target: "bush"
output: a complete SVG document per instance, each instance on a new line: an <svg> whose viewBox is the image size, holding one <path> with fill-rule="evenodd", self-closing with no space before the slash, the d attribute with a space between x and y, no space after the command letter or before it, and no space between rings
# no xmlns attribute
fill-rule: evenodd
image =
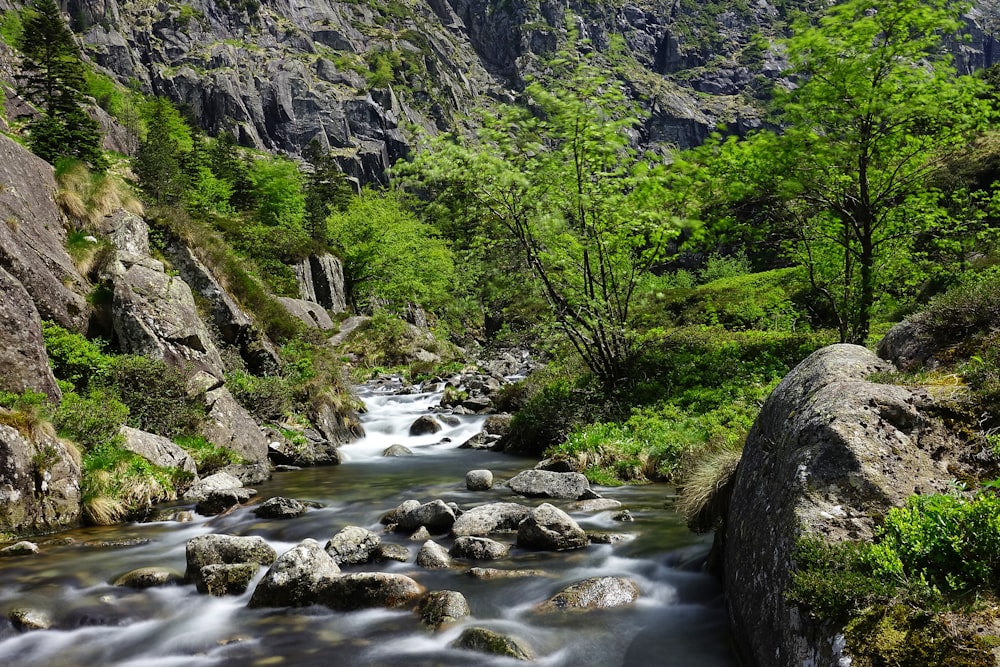
<svg viewBox="0 0 1000 667"><path fill-rule="evenodd" d="M188 395L186 374L179 369L161 360L134 355L122 355L114 358L107 371L107 381L109 388L116 392L129 409L128 424L133 427L167 437L171 437L195 431L205 412L200 399Z"/></svg>
<svg viewBox="0 0 1000 667"><path fill-rule="evenodd" d="M81 488L84 516L91 523L98 525L108 525L145 514L155 503L176 498L175 487L176 475L184 471L167 470L154 465L147 460L123 448L116 442L107 442L88 451L83 458L83 477Z"/></svg>
<svg viewBox="0 0 1000 667"><path fill-rule="evenodd" d="M231 464L241 463L240 457L233 451L216 445L200 435L175 436L174 442L184 449L194 460L199 474L203 476Z"/></svg>
<svg viewBox="0 0 1000 667"><path fill-rule="evenodd" d="M990 331L1000 322L1000 270L993 269L975 277L953 289L934 298L917 318L930 329L931 334L936 338L961 338Z"/></svg>
<svg viewBox="0 0 1000 667"><path fill-rule="evenodd" d="M105 353L105 343L99 340L92 341L77 333L71 332L54 323L46 321L43 324L43 333L47 354L55 376L61 380L70 382L78 390L85 390L94 380L103 376L114 358Z"/></svg>
<svg viewBox="0 0 1000 667"><path fill-rule="evenodd" d="M129 409L110 392L96 387L83 396L74 392L66 392L56 413L55 425L60 435L77 443L87 451L112 443L121 442L120 429L128 417Z"/></svg>
<svg viewBox="0 0 1000 667"><path fill-rule="evenodd" d="M289 383L284 377L277 376L257 377L239 369L226 375L226 385L236 400L245 408L261 420L266 422L279 420L292 410L293 404L292 388Z"/></svg>
<svg viewBox="0 0 1000 667"><path fill-rule="evenodd" d="M14 428L24 436L29 437L48 419L51 409L48 395L40 392L36 392L29 389L17 394L0 390L0 423Z"/></svg>

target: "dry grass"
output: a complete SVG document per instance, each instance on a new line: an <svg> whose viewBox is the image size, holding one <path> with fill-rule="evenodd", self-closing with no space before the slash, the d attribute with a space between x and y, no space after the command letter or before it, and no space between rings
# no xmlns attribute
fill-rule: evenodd
<svg viewBox="0 0 1000 667"><path fill-rule="evenodd" d="M135 195L130 187L118 176L111 174L92 174L83 163L75 162L65 165L61 164L57 172L58 185L57 202L66 214L86 227L93 227L98 221L120 209L125 210L140 216L144 214L141 202Z"/></svg>
<svg viewBox="0 0 1000 667"><path fill-rule="evenodd" d="M712 442L682 467L680 475L682 482L677 504L677 509L687 522L688 526L695 532L706 532L717 527L722 519L728 502L731 483L742 455L743 438Z"/></svg>

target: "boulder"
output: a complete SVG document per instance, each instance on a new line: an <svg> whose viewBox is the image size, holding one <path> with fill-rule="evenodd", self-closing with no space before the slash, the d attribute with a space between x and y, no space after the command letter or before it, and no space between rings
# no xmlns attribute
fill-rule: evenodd
<svg viewBox="0 0 1000 667"><path fill-rule="evenodd" d="M248 411L239 404L225 386L205 393L206 418L200 429L201 433L211 442L236 453L246 460L252 462L266 462L269 450L268 441L259 425Z"/></svg>
<svg viewBox="0 0 1000 667"><path fill-rule="evenodd" d="M149 231L148 225L143 218L123 209L119 209L98 222L99 231L106 235L118 252L128 255L145 257L150 256Z"/></svg>
<svg viewBox="0 0 1000 667"><path fill-rule="evenodd" d="M248 588L250 583L259 570L259 564L246 562L227 564L209 564L200 568L197 586L199 593L220 597L228 595L242 595Z"/></svg>
<svg viewBox="0 0 1000 667"><path fill-rule="evenodd" d="M423 586L405 575L373 572L363 572L343 575L335 579L322 592L320 602L328 607L337 611L353 611L370 608L394 608L413 602L424 592Z"/></svg>
<svg viewBox="0 0 1000 667"><path fill-rule="evenodd" d="M183 496L185 500L194 501L200 501L205 499L214 492L222 490L238 488L243 487L243 482L235 476L225 472L218 472L198 480L192 485Z"/></svg>
<svg viewBox="0 0 1000 667"><path fill-rule="evenodd" d="M587 610L612 608L630 605L637 600L640 594L638 586L632 581L623 577L595 577L574 584L564 589L537 608L541 612L551 612L561 610Z"/></svg>
<svg viewBox="0 0 1000 667"><path fill-rule="evenodd" d="M142 589L181 584L184 580L183 576L174 570L160 567L145 567L130 571L118 577L112 582L112 586Z"/></svg>
<svg viewBox="0 0 1000 667"><path fill-rule="evenodd" d="M469 627L464 630L458 638L449 645L450 647L527 661L533 660L535 656L533 651L525 641L517 637L503 634L481 627Z"/></svg>
<svg viewBox="0 0 1000 667"><path fill-rule="evenodd" d="M212 566L242 564L252 566L252 572L247 582L253 577L260 565L270 565L277 557L275 550L260 537L210 534L192 538L186 545L186 557L187 567L184 580L195 583L200 593L207 592L209 584L206 580L206 574L212 575L212 583L215 590L229 590L231 586L235 585L250 568L231 572L227 572L216 567L206 572L204 568Z"/></svg>
<svg viewBox="0 0 1000 667"><path fill-rule="evenodd" d="M325 550L339 566L348 565L364 564L373 561L382 539L370 530L356 526L347 526L334 535L326 544Z"/></svg>
<svg viewBox="0 0 1000 667"><path fill-rule="evenodd" d="M804 536L821 536L828 541L872 539L876 519L914 495L950 491L949 451L958 451L958 445L940 422L925 411L932 401L924 392L900 386L875 384L866 379L874 373L893 369L862 346L832 345L812 354L786 376L766 401L750 432L734 479L724 535L724 571L732 628L737 645L747 665L801 664L836 665L851 660L843 638L843 628L831 623L818 624L785 598L793 573L796 544Z"/></svg>
<svg viewBox="0 0 1000 667"><path fill-rule="evenodd" d="M541 497L559 499L581 499L587 497L593 497L588 481L585 476L579 473L568 472L562 473L543 470L525 470L509 480L506 484L514 493L528 497Z"/></svg>
<svg viewBox="0 0 1000 667"><path fill-rule="evenodd" d="M459 591L432 591L425 594L420 600L417 607L417 612L424 624L435 630L439 629L471 615L471 609L466 599Z"/></svg>
<svg viewBox="0 0 1000 667"><path fill-rule="evenodd" d="M268 442L268 459L276 465L282 465L302 467L337 465L341 464L341 455L336 444L330 442L315 429L308 428L303 431L301 438L297 437L293 441L275 429L268 427L265 431L265 438Z"/></svg>
<svg viewBox="0 0 1000 667"><path fill-rule="evenodd" d="M310 328L325 331L334 330L336 326L325 309L321 306L313 302L287 297L278 297L278 300L289 314Z"/></svg>
<svg viewBox="0 0 1000 667"><path fill-rule="evenodd" d="M30 390L46 394L54 403L61 399L61 393L49 365L41 325L41 318L28 293L19 281L0 266L0 390L17 394Z"/></svg>
<svg viewBox="0 0 1000 667"><path fill-rule="evenodd" d="M39 630L48 630L54 626L54 622L49 612L40 609L22 608L15 608L9 612L8 618L16 629L21 632L25 632Z"/></svg>
<svg viewBox="0 0 1000 667"><path fill-rule="evenodd" d="M531 513L531 508L515 503L509 503L503 502L478 506L464 512L455 522L452 527L452 534L457 537L466 536L485 536L497 533L517 531L519 525Z"/></svg>
<svg viewBox="0 0 1000 667"><path fill-rule="evenodd" d="M549 576L549 573L539 569L518 569L512 570L489 568L473 567L466 573L473 578L486 580Z"/></svg>
<svg viewBox="0 0 1000 667"><path fill-rule="evenodd" d="M410 550L399 543L380 543L374 554L374 561L377 562L395 561L400 562L407 562L410 558Z"/></svg>
<svg viewBox="0 0 1000 667"><path fill-rule="evenodd" d="M0 557L17 557L38 554L40 550L37 544L29 541L20 541L0 549Z"/></svg>
<svg viewBox="0 0 1000 667"><path fill-rule="evenodd" d="M505 558L509 555L509 546L485 537L462 536L456 539L449 552L452 557L479 560L499 560Z"/></svg>
<svg viewBox="0 0 1000 667"><path fill-rule="evenodd" d="M212 516L224 513L246 502L257 492L253 489L242 487L210 491L207 496L196 504L195 511L204 516Z"/></svg>
<svg viewBox="0 0 1000 667"><path fill-rule="evenodd" d="M493 475L491 471L487 470L472 470L467 473L465 479L467 489L471 491L483 491L491 489L493 485Z"/></svg>
<svg viewBox="0 0 1000 667"><path fill-rule="evenodd" d="M455 510L443 501L439 499L422 504L414 500L406 501L382 518L382 524L390 524L395 526L395 530L407 532L413 531L424 525L431 533L440 532L445 532L451 529L456 520Z"/></svg>
<svg viewBox="0 0 1000 667"><path fill-rule="evenodd" d="M157 466L181 470L190 474L193 478L197 476L197 469L194 459L182 448L167 438L126 426L122 426L120 432L123 437L122 447L138 455Z"/></svg>
<svg viewBox="0 0 1000 667"><path fill-rule="evenodd" d="M409 428L409 436L414 437L436 433L442 431L442 426L435 418L428 415L422 415L415 420Z"/></svg>
<svg viewBox="0 0 1000 667"><path fill-rule="evenodd" d="M431 540L427 540L421 547L416 558L416 564L421 567L427 569L445 569L451 567L452 560L447 550L439 544Z"/></svg>
<svg viewBox="0 0 1000 667"><path fill-rule="evenodd" d="M302 515L306 512L306 508L305 504L298 500L281 497L272 497L265 501L252 511L258 518L269 519L290 519L298 517Z"/></svg>
<svg viewBox="0 0 1000 667"><path fill-rule="evenodd" d="M314 539L307 539L283 554L274 562L256 587L248 604L250 608L263 607L298 607L311 605L319 602L324 592L335 578L340 575L340 569L327 552Z"/></svg>
<svg viewBox="0 0 1000 667"><path fill-rule="evenodd" d="M310 421L328 443L323 449L325 453L331 445L334 449L340 445L350 443L364 436L365 432L356 411L346 407L331 404L330 402L325 401L311 406L308 416ZM341 462L337 451L335 461L331 460L333 464Z"/></svg>
<svg viewBox="0 0 1000 667"><path fill-rule="evenodd" d="M400 457L413 456L414 454L412 450L400 444L394 444L387 448L382 453L382 457Z"/></svg>
<svg viewBox="0 0 1000 667"><path fill-rule="evenodd" d="M600 498L580 501L570 504L569 509L576 512L583 512L592 513L620 509L622 506L622 502L612 499Z"/></svg>
<svg viewBox="0 0 1000 667"><path fill-rule="evenodd" d="M530 549L558 551L586 547L589 541L585 532L569 515L548 503L544 503L530 512L518 527L517 542L518 547Z"/></svg>
<svg viewBox="0 0 1000 667"><path fill-rule="evenodd" d="M42 319L53 321L70 330L81 331L86 330L88 310L85 295L89 293L89 284L78 272L65 248L66 233L62 214L55 202L57 189L52 166L5 135L0 136L0 218L0 267L21 284L30 297L29 301L20 302L25 309L32 302ZM11 294L6 297L11 300L15 295Z"/></svg>
<svg viewBox="0 0 1000 667"><path fill-rule="evenodd" d="M199 315L190 287L181 278L168 275L160 262L149 259L139 259L130 265L125 264L133 259L119 254L115 271L112 310L115 334L123 351L162 359L173 365L193 370L204 371L221 383L224 376L224 367L219 353L206 326Z"/></svg>
<svg viewBox="0 0 1000 667"><path fill-rule="evenodd" d="M49 430L37 427L29 437L12 427L0 423L0 532L19 533L51 532L76 526L81 518L81 464L78 452L60 440Z"/></svg>
<svg viewBox="0 0 1000 667"><path fill-rule="evenodd" d="M311 255L293 267L298 280L301 299L318 304L324 308L334 313L340 313L347 310L345 283L342 263L340 259L327 253L322 255Z"/></svg>

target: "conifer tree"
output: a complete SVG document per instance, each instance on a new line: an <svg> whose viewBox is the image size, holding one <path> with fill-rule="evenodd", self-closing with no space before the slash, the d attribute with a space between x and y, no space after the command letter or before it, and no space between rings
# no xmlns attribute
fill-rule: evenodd
<svg viewBox="0 0 1000 667"><path fill-rule="evenodd" d="M78 158L97 170L105 170L107 163L101 148L101 135L97 124L82 107L86 86L83 63L72 33L67 26L54 0L35 0L25 12L23 30L18 46L22 54L22 66L18 81L19 93L40 108L44 114L29 124L29 144L34 153L52 163L62 157Z"/></svg>

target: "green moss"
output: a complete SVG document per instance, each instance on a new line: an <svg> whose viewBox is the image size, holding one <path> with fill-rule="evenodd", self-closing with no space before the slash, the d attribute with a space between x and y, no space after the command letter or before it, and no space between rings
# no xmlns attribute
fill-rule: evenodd
<svg viewBox="0 0 1000 667"><path fill-rule="evenodd" d="M951 667L991 667L996 664L988 641L973 635L956 632L944 624L938 616L903 605L895 605L885 609L872 608L852 619L846 628L847 649L853 659L853 667L926 667L930 665L947 665Z"/></svg>

